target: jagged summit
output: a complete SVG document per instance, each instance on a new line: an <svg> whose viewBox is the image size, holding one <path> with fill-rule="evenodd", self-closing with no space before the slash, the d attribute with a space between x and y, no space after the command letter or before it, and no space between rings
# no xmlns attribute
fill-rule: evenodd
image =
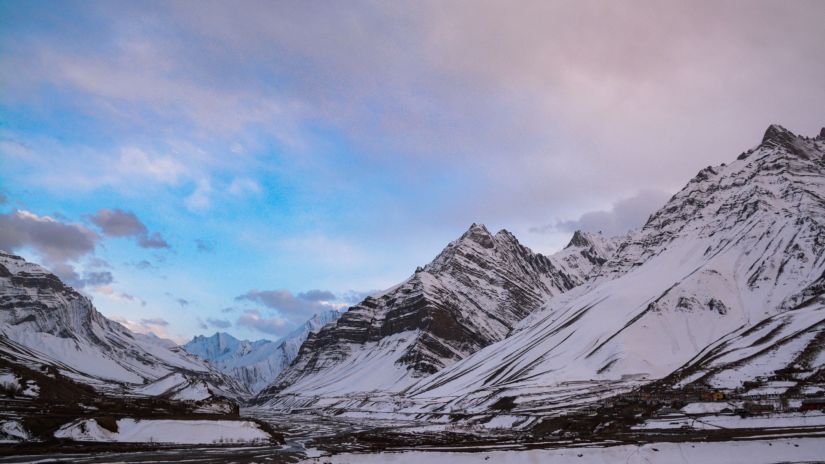
<svg viewBox="0 0 825 464"><path fill-rule="evenodd" d="M564 248L579 247L584 247L592 245L592 243L587 234L580 230L576 230L568 244Z"/></svg>
<svg viewBox="0 0 825 464"><path fill-rule="evenodd" d="M779 143L792 141L796 136L795 134L782 126L777 124L771 124L766 130L763 137L762 142L764 144L770 142Z"/></svg>
<svg viewBox="0 0 825 464"><path fill-rule="evenodd" d="M485 225L473 223L463 235L458 240L459 243L469 241L475 242L486 248L492 248L494 245L494 238Z"/></svg>

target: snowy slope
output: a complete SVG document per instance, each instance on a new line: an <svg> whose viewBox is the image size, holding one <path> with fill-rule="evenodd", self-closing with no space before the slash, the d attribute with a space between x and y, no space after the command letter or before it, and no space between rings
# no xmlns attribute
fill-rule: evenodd
<svg viewBox="0 0 825 464"><path fill-rule="evenodd" d="M272 404L280 402L274 395L334 396L375 391L399 391L416 381L464 358L481 348L506 337L517 322L539 307L551 296L562 293L583 283L606 259L613 250L611 242L599 236L580 233L558 257L547 257L533 252L519 243L511 233L503 230L493 235L482 225L473 224L460 238L452 242L427 266L420 268L406 281L383 293L369 297L342 315L340 319L306 340L298 357L259 398Z"/></svg>
<svg viewBox="0 0 825 464"><path fill-rule="evenodd" d="M815 381L822 381L825 358L822 330L825 319L822 296L825 289L825 132L813 139L797 136L778 126L768 128L761 144L728 165L705 168L650 219L644 227L626 240L589 283L550 300L543 310L522 321L511 336L422 381L410 389L411 396L438 404L449 398L450 408L481 411L502 395L518 397L521 408L530 409L549 402L559 386L571 382L619 382L662 378L678 370L683 383L700 380L729 388L794 365Z"/></svg>
<svg viewBox="0 0 825 464"><path fill-rule="evenodd" d="M64 284L57 277L41 267L12 254L0 252L0 355L5 360L38 369L44 365L53 366L72 379L114 392L136 392L145 385L175 373L180 375L179 389L190 384L205 383L209 395L233 397L246 394L246 390L235 382L179 348L169 346L161 339L134 334L123 326L106 318L95 310L90 300ZM154 395L162 395L165 391L156 391Z"/></svg>
<svg viewBox="0 0 825 464"><path fill-rule="evenodd" d="M271 383L297 356L300 346L311 332L317 332L325 325L337 319L341 313L335 310L329 310L315 315L293 331L278 341L264 340L253 341L239 340L226 333L216 333L211 336L197 336L181 347L188 352L205 360L218 369L234 378L255 394Z"/></svg>

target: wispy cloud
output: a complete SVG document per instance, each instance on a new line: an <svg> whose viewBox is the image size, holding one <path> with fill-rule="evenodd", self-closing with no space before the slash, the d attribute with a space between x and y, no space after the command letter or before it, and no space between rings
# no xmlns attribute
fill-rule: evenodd
<svg viewBox="0 0 825 464"><path fill-rule="evenodd" d="M255 309L244 310L242 315L236 320L236 325L240 327L244 327L268 334L278 336L283 335L284 328L287 326L287 320L279 316L263 316L260 311Z"/></svg>

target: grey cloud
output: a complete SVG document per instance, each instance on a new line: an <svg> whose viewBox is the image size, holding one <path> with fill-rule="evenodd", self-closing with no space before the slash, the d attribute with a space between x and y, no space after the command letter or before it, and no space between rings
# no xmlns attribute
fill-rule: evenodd
<svg viewBox="0 0 825 464"><path fill-rule="evenodd" d="M95 215L90 216L90 220L101 229L104 235L114 237L120 237L144 235L148 233L146 226L140 221L134 213L116 209L111 210L107 209L101 209Z"/></svg>
<svg viewBox="0 0 825 464"><path fill-rule="evenodd" d="M155 232L149 235L143 235L138 237L138 245L143 248L170 248L170 245L161 237L159 233Z"/></svg>
<svg viewBox="0 0 825 464"><path fill-rule="evenodd" d="M195 239L195 243L197 251L204 253L208 253L213 251L214 247L212 243L207 241L203 239Z"/></svg>
<svg viewBox="0 0 825 464"><path fill-rule="evenodd" d="M176 300L179 305L183 308L189 306L190 302L187 300L183 298L177 298Z"/></svg>
<svg viewBox="0 0 825 464"><path fill-rule="evenodd" d="M281 335L286 325L286 320L278 316L268 317L263 315L257 310L247 310L236 320L236 325L240 327L245 327L265 333L273 335Z"/></svg>
<svg viewBox="0 0 825 464"><path fill-rule="evenodd" d="M82 281L85 286L96 286L107 285L113 282L114 278L111 272L107 271L101 271L99 272L88 272L84 273Z"/></svg>
<svg viewBox="0 0 825 464"><path fill-rule="evenodd" d="M235 298L236 301L249 301L261 304L270 308L278 311L285 316L291 319L304 319L321 310L329 309L329 307L317 301L300 297L301 294L297 297L287 290L271 290L259 291L253 289L246 293ZM318 293L308 292L311 297L325 296L330 292L315 291Z"/></svg>
<svg viewBox="0 0 825 464"><path fill-rule="evenodd" d="M169 322L164 319L160 318L152 318L150 319L142 319L140 320L141 324L149 326L159 326L164 327L169 326Z"/></svg>
<svg viewBox="0 0 825 464"><path fill-rule="evenodd" d="M136 301L140 303L143 308L147 305L146 301L140 298L130 294L126 293L119 293L118 295L122 298L123 298L130 301Z"/></svg>
<svg viewBox="0 0 825 464"><path fill-rule="evenodd" d="M134 266L138 269L142 270L146 270L151 269L155 267L152 263L147 260L142 260L135 263L134 262Z"/></svg>
<svg viewBox="0 0 825 464"><path fill-rule="evenodd" d="M225 329L231 326L231 322L227 320L219 319L215 319L209 318L205 320L207 324L212 327L221 329Z"/></svg>
<svg viewBox="0 0 825 464"><path fill-rule="evenodd" d="M96 214L89 216L90 221L98 226L105 236L114 237L132 237L136 239L139 246L143 248L171 248L158 232L150 233L147 228L134 213L115 208L111 210L107 209L101 209Z"/></svg>
<svg viewBox="0 0 825 464"><path fill-rule="evenodd" d="M0 249L12 251L29 246L43 256L46 266L70 285L82 287L84 283L71 262L75 262L93 253L99 238L97 234L84 226L62 222L46 216L38 216L29 212L16 210L5 214L0 214Z"/></svg>
<svg viewBox="0 0 825 464"><path fill-rule="evenodd" d="M13 250L25 246L29 246L37 250L53 261L60 262L79 259L93 251L99 238L94 232L80 225L63 223L45 216L41 217L25 211L15 211L5 214L0 214L0 249Z"/></svg>
<svg viewBox="0 0 825 464"><path fill-rule="evenodd" d="M297 293L296 297L303 300L316 302L325 301L332 301L336 299L336 296L332 292L324 290L313 289L306 292Z"/></svg>
<svg viewBox="0 0 825 464"><path fill-rule="evenodd" d="M609 210L592 211L584 214L577 219L560 221L554 224L531 228L529 232L538 233L545 233L557 231L573 232L577 230L582 230L588 232L601 232L609 236L621 234L642 226L646 221L648 217L665 204L671 195L663 191L649 190L644 190L631 197L615 202Z"/></svg>

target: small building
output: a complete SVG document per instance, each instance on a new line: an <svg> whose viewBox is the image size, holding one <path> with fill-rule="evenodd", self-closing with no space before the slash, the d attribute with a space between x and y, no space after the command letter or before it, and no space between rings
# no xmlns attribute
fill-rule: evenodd
<svg viewBox="0 0 825 464"><path fill-rule="evenodd" d="M817 398L815 399L807 399L803 400L801 405L800 410L804 411L821 410L825 410L825 398Z"/></svg>

